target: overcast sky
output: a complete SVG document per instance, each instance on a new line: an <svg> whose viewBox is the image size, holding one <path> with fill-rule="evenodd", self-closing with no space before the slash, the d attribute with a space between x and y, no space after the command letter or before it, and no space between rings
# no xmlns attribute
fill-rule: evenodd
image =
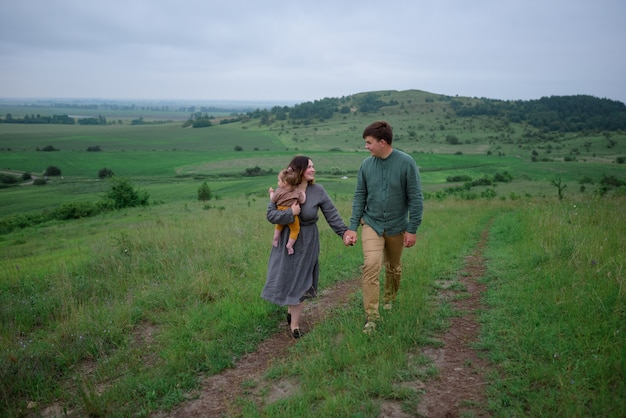
<svg viewBox="0 0 626 418"><path fill-rule="evenodd" d="M543 96L585 94L626 102L626 1L622 0L302 0L9 0L0 7L0 97L142 99L249 100L301 102L377 90L423 90L438 94L505 99L537 99Z"/></svg>

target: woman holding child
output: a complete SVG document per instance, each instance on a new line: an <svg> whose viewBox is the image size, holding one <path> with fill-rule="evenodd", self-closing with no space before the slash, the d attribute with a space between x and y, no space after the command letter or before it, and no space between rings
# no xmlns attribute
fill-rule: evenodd
<svg viewBox="0 0 626 418"><path fill-rule="evenodd" d="M348 229L326 191L321 185L315 184L315 169L312 160L305 156L295 156L287 167L297 173L298 179L296 189L306 195L304 204L294 203L289 209L279 210L276 202L270 201L267 211L267 218L270 223L281 225L287 225L293 222L296 215L300 219L300 232L293 246L293 254L289 253L286 247L289 239L289 227L283 228L280 234L279 243L271 247L266 282L261 296L268 301L281 306L288 306L287 321L293 338L300 338L302 334L299 323L303 307L303 300L316 297L319 277L319 261L320 245L317 225L319 209L321 210L328 224L337 235L343 238ZM355 239L345 237L344 244L353 246Z"/></svg>

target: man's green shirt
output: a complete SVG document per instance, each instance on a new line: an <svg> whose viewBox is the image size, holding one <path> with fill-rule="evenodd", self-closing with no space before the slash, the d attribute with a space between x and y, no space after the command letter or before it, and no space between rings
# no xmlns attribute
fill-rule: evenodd
<svg viewBox="0 0 626 418"><path fill-rule="evenodd" d="M364 160L359 170L350 223L350 230L356 231L361 221L370 226L381 236L385 234L391 236L406 232L415 234L422 221L423 205L423 197L418 167L412 157L401 151L394 149L386 159L371 156Z"/></svg>

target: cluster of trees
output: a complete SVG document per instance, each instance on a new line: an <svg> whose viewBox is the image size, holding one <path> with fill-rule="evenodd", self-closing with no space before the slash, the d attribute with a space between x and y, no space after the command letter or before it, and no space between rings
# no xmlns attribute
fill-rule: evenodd
<svg viewBox="0 0 626 418"><path fill-rule="evenodd" d="M287 113L290 118L305 120L315 120L323 121L332 118L333 114L338 111L339 99L335 98L324 98L324 99L306 102L299 104L297 104L290 108Z"/></svg>
<svg viewBox="0 0 626 418"><path fill-rule="evenodd" d="M504 101L488 99L482 99L478 102L473 104L465 104L457 100L452 100L451 105L457 116L463 117L474 116L494 116L503 118L509 122L516 123L526 123L544 131L563 132L596 131L614 131L626 129L626 105L622 102L585 95L577 95L573 96L558 96L544 97L538 100L520 101Z"/></svg>
<svg viewBox="0 0 626 418"><path fill-rule="evenodd" d="M22 118L14 117L10 113L2 117L0 115L0 123L29 124L67 124L72 125L77 123L81 125L106 125L107 121L105 117L100 115L96 117L73 118L65 114L61 115L43 116L39 114L35 115L27 115Z"/></svg>
<svg viewBox="0 0 626 418"><path fill-rule="evenodd" d="M22 118L18 118L14 117L9 112L4 118L0 116L0 123L6 123L29 124L74 124L76 123L75 119L67 115L63 115L43 116L39 114L35 115L27 115Z"/></svg>
<svg viewBox="0 0 626 418"><path fill-rule="evenodd" d="M380 99L379 95L375 93L368 93L362 96L351 96L340 98L324 98L324 99L300 103L291 107L285 106L276 106L269 110L263 110L257 109L245 115L251 119L260 119L262 124L269 124L275 121L292 120L303 121L306 123L313 121L324 121L330 119L335 113L344 114L351 113L351 106L360 112L367 113L374 113L379 111L383 106L398 105L397 101L393 100L386 102Z"/></svg>
<svg viewBox="0 0 626 418"><path fill-rule="evenodd" d="M367 113L374 113L379 111L382 107L386 106L397 105L398 103L397 101L393 100L387 103L379 99L378 95L374 93L369 93L356 100L357 107L360 112Z"/></svg>
<svg viewBox="0 0 626 418"><path fill-rule="evenodd" d="M212 120L215 118L207 113L197 112L192 114L186 122L184 122L182 126L185 127L200 128L209 127L213 125Z"/></svg>
<svg viewBox="0 0 626 418"><path fill-rule="evenodd" d="M83 125L106 125L107 121L105 117L101 115L100 114L97 118L95 117L78 118L78 124Z"/></svg>

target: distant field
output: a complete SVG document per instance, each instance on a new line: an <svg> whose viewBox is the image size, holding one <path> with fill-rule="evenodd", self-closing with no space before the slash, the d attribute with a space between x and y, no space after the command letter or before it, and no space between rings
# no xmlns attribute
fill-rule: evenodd
<svg viewBox="0 0 626 418"><path fill-rule="evenodd" d="M162 120L183 121L188 119L192 113L203 112L215 117L229 116L234 113L238 113L272 105L268 103L240 102L199 102L191 103L183 101L108 101L99 100L81 101L77 103L72 100L55 99L57 100L32 100L27 103L23 101L4 99L0 98L0 115L10 114L14 117L23 117L27 115L34 115L51 116L64 114L73 117L93 117L104 116L110 123L127 123L131 120L141 118L146 121L158 121Z"/></svg>
<svg viewBox="0 0 626 418"><path fill-rule="evenodd" d="M473 179L508 172L514 180L509 183L499 183L493 188L500 198L515 195L551 196L557 191L550 181L558 178L567 184L566 194L581 194L581 179L597 182L605 175L624 177L626 166L616 163L617 157L626 156L626 134L621 132L577 133L546 133L522 124L504 123L500 120L486 117L455 118L447 98L420 91L379 92L381 100L393 102L394 106L384 107L376 114L357 112L338 114L324 121L287 120L264 124L258 119L197 129L183 128L180 122L131 126L127 121L103 126L14 124L0 123L0 169L41 175L50 165L61 169L62 177L54 178L44 187L13 187L0 190L0 216L22 211L39 210L74 201L93 200L109 186L97 178L102 167L112 170L116 176L126 177L146 190L154 201L193 201L198 185L205 180L224 197L233 196L264 195L268 187L275 183L275 174L296 154L306 154L312 157L318 171L318 178L331 192L349 194L353 191L355 175L362 160L368 156L361 135L363 128L374 119L388 119L394 128L394 146L412 155L420 168L425 191L434 193L463 183L450 184L447 179L452 176L468 176ZM258 167L267 174L261 178L242 177L244 171ZM118 117L135 118L134 111L126 111ZM50 152L36 151L48 146L60 150ZM593 191L597 185L586 184L584 192ZM88 148L97 146L103 151L89 153ZM473 191L480 192L486 187L476 187ZM164 114L156 119L168 120Z"/></svg>

